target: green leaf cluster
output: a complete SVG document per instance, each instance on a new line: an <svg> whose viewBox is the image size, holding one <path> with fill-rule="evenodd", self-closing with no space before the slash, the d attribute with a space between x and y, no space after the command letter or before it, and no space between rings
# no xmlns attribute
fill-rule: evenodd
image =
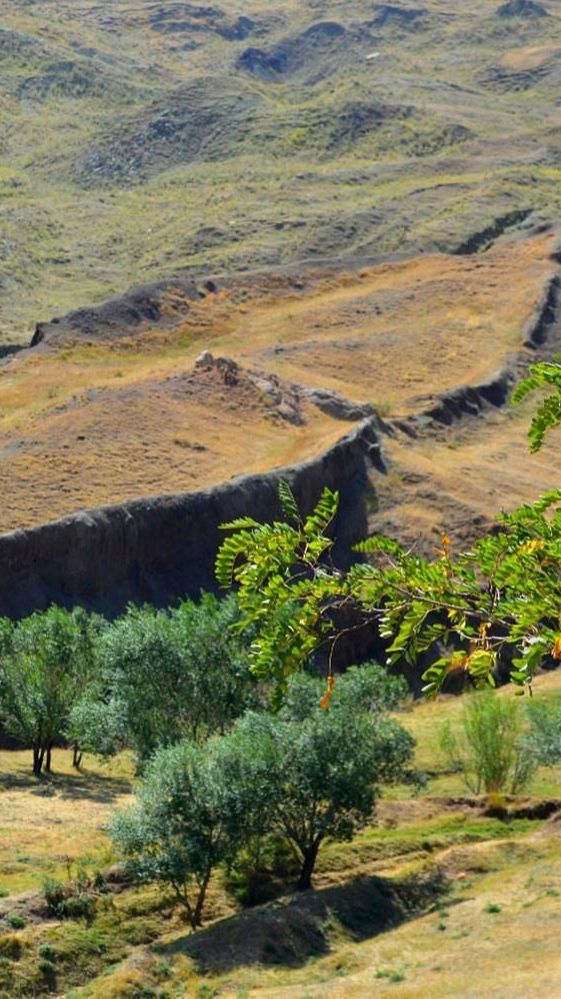
<svg viewBox="0 0 561 999"><path fill-rule="evenodd" d="M356 553L365 557L343 572L332 564L330 555L333 542L325 533L337 514L338 495L325 489L308 519L299 514L292 494L284 483L281 500L290 522L229 524L235 533L225 540L217 557L217 575L223 586L237 586L244 627L254 627L256 635L249 651L254 672L275 682L279 699L285 694L288 678L327 644L332 651L341 633L337 623L341 610L350 610L361 621L376 627L387 644L388 664L417 663L422 655L431 662L423 674L425 695L436 696L450 673L461 669L479 689L495 685L498 666L510 661L510 679L522 692L529 687L537 668L549 657L561 659L561 491L550 491L536 502L499 516L496 529L466 551L455 553L452 540L444 536L433 560L404 549L392 539L375 536L357 545ZM555 404L540 406L530 430L531 448L540 447L545 433L561 421L561 364L544 363L532 366L528 379L517 388L516 399L546 385L556 388Z"/></svg>

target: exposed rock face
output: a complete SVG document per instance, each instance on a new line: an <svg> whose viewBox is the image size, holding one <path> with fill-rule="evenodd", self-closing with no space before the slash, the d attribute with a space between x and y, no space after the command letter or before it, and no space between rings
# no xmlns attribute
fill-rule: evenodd
<svg viewBox="0 0 561 999"><path fill-rule="evenodd" d="M356 404L329 390L301 388L300 393L303 398L310 402L323 412L337 419L355 421L376 415L374 407L368 404Z"/></svg>
<svg viewBox="0 0 561 999"><path fill-rule="evenodd" d="M77 605L112 616L122 612L129 601L165 606L184 596L197 597L202 589L215 590L214 565L216 551L224 535L219 526L224 522L247 514L266 522L279 516L278 483L281 477L289 481L304 512L310 512L324 485L340 491L340 509L333 531L338 540L334 555L339 564L349 563L351 545L366 535L367 528L365 500L370 487L368 475L372 462L379 458L378 421L374 418L365 422L321 456L292 468L279 469L266 474L238 478L216 488L195 493L140 500L123 505L82 512L34 529L0 535L0 614L18 618L54 603L69 607Z"/></svg>
<svg viewBox="0 0 561 999"><path fill-rule="evenodd" d="M205 371L217 373L226 386L235 386L245 380L258 392L270 413L293 425L302 425L306 422L301 403L302 394L298 388L283 382L273 373L262 371L247 371L239 366L233 359L225 357L215 357L206 349L195 362L195 373ZM366 413L355 416L357 420L362 416L373 415L373 410L370 414Z"/></svg>

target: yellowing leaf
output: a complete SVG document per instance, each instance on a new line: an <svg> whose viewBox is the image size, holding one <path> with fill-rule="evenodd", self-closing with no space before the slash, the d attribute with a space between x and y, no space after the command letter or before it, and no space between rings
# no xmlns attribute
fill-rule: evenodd
<svg viewBox="0 0 561 999"><path fill-rule="evenodd" d="M527 553L532 553L541 550L545 547L545 543L542 541L537 539L533 539L526 542L521 546L521 551Z"/></svg>
<svg viewBox="0 0 561 999"><path fill-rule="evenodd" d="M561 659L561 636L558 636L555 641L553 646L551 650L551 655L553 659L557 660Z"/></svg>
<svg viewBox="0 0 561 999"><path fill-rule="evenodd" d="M327 679L326 691L322 697L320 701L320 706L325 712L329 707L329 706L335 684L335 680L333 676L329 675Z"/></svg>

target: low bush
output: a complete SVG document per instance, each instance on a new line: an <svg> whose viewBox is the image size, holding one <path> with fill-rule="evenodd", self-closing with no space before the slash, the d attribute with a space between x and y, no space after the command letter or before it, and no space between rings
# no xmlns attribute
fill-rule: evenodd
<svg viewBox="0 0 561 999"><path fill-rule="evenodd" d="M0 957L14 961L16 961L20 959L22 951L22 941L16 934L6 934L1 936L0 937Z"/></svg>
<svg viewBox="0 0 561 999"><path fill-rule="evenodd" d="M9 914L6 918L7 920L14 929L22 929L26 926L26 922L25 918L20 915L16 913L12 913L14 914Z"/></svg>
<svg viewBox="0 0 561 999"><path fill-rule="evenodd" d="M468 789L477 794L517 793L525 787L531 778L537 764L536 756L528 742L526 716L519 700L506 696L498 696L490 691L467 695L458 730L453 732L449 722L441 727L439 738L440 747L449 764L461 770Z"/></svg>
<svg viewBox="0 0 561 999"><path fill-rule="evenodd" d="M103 893L105 883L99 881L99 877L95 873L91 878L84 870L79 870L75 879L71 879L66 883L53 879L46 879L43 885L43 892L49 911L59 919L83 919L89 924L94 921L98 896ZM53 960L50 956L47 960Z"/></svg>

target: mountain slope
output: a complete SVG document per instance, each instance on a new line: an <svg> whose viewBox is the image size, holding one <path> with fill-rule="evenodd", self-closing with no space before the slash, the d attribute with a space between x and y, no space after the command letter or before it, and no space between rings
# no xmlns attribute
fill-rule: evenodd
<svg viewBox="0 0 561 999"><path fill-rule="evenodd" d="M392 4L339 0L330 3L253 0L206 5L115 0L110 5L81 0L30 4L22 0L5 0L0 37L0 340L23 342L36 322L121 292L133 283L152 281L179 272L230 271L326 256L462 249L487 232L518 224L526 215L553 217L559 206L561 155L556 105L561 64L561 1L506 3L482 0L464 6L449 0L409 0Z"/></svg>

